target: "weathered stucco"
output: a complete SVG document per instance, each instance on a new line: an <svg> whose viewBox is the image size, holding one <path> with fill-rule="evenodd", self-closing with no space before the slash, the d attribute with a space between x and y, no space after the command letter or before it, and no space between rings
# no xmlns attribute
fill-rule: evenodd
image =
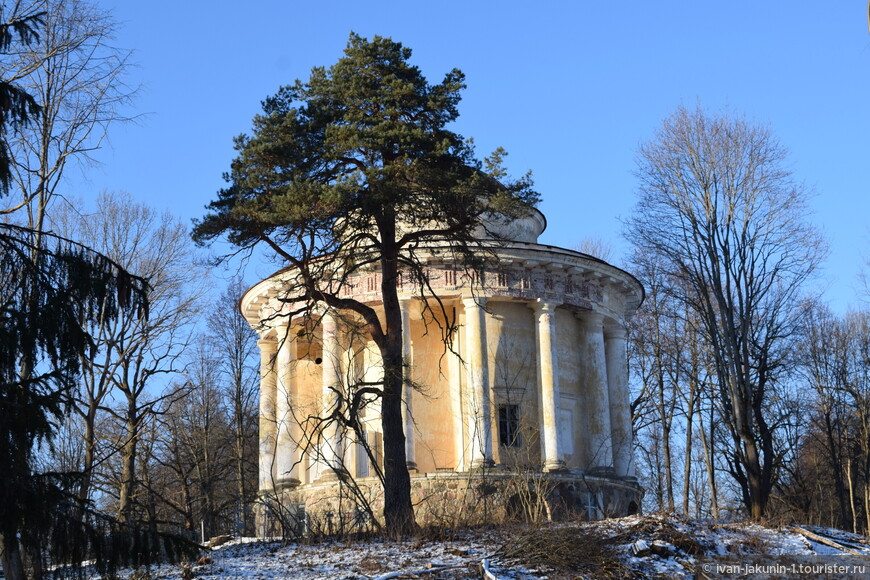
<svg viewBox="0 0 870 580"><path fill-rule="evenodd" d="M631 275L582 253L534 244L545 222L537 214L526 223L498 225L503 235L514 235L514 241L489 244L499 261L480 281L446 261L444 246L418 250L430 263L429 282L441 301L423 302L418 288L400 284L408 384L405 394L407 453L421 522L434 522L448 504L467 502L450 513L479 513L467 510L480 499L480 481L493 481L487 513L502 517L511 513L510 487L534 474L553 483L547 494L556 494L564 508L588 512L592 496L602 513L624 513L641 502L632 463L624 325L642 300L643 290ZM317 430L317 417L329 416L337 391L360 381L376 384L381 375L378 350L343 312L323 312L299 319L288 318L279 297L284 281L294 275L293 269L281 271L254 286L241 300L242 312L261 337L260 494L317 511L341 498L335 469L354 477L376 499L375 468L352 433L329 426ZM375 270L353 276L341 295L378 306L379 272ZM382 440L377 400L370 401L361 420L376 464L380 461ZM449 347L442 340L446 317L456 321L458 329Z"/></svg>

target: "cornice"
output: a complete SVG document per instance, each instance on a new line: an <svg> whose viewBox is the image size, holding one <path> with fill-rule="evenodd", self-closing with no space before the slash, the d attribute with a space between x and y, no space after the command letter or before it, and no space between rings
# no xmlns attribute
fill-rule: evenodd
<svg viewBox="0 0 870 580"><path fill-rule="evenodd" d="M477 251L488 256L483 280L476 280L476 274L457 267L448 243L415 248L415 255L428 266L428 281L431 289L443 298L477 296L498 300L547 300L572 309L605 311L610 316L623 320L629 318L644 300L644 289L638 280L628 272L586 254L558 247L532 243L483 241ZM284 268L251 287L240 300L240 310L253 327L263 326L261 321L281 312L281 304L276 298L283 281L292 278L295 268ZM347 283L342 289L340 296L372 304L380 302L380 272L373 266L348 277ZM400 280L398 291L401 299L421 297L420 288Z"/></svg>

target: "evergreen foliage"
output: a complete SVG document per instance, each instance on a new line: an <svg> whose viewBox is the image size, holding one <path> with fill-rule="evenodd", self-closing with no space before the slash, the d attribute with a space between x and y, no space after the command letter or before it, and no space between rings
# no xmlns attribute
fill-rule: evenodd
<svg viewBox="0 0 870 580"><path fill-rule="evenodd" d="M14 130L39 115L40 108L35 99L25 91L4 79L0 78L0 146L0 195L4 195L8 190L11 177L10 165L11 161L6 137L9 130ZM16 41L26 45L36 40L38 36L36 28L41 24L44 13L40 12L19 17L14 17L7 21L0 21L0 54L5 54ZM0 20L4 16L0 4Z"/></svg>
<svg viewBox="0 0 870 580"><path fill-rule="evenodd" d="M41 578L46 574L46 556L54 563L73 565L69 570L55 568L55 575L80 574L83 560L96 557L98 571L113 574L118 565L152 562L157 556L179 556L192 553L192 545L152 530L147 532L118 524L83 507L68 492L76 474L42 473L35 467L37 450L50 447L60 421L69 413L71 399L83 360L92 357L97 346L87 330L91 320L129 315L148 318L148 281L131 274L111 259L77 242L33 228L0 223L0 472L0 549L5 577L13 580L26 577ZM8 139L42 112L32 95L8 82L0 80L0 196L8 193L11 160ZM43 13L14 13L12 17L0 23L0 49L5 53L16 41L25 45L37 39ZM5 14L0 3L0 21Z"/></svg>
<svg viewBox="0 0 870 580"><path fill-rule="evenodd" d="M194 542L179 535L136 525L128 525L114 518L93 510L87 510L83 517L79 507L70 502L62 502L57 506L47 540L49 558L55 568L53 576L57 578L92 578L94 570L102 577L116 577L119 569L145 567L165 561L173 562L196 559L201 552L201 547Z"/></svg>
<svg viewBox="0 0 870 580"><path fill-rule="evenodd" d="M0 227L0 463L4 472L0 491L0 529L7 555L18 551L14 545L20 533L21 545L34 559L58 522L58 506L69 499L64 490L69 487L62 474L38 474L33 467L34 452L38 446L50 444L58 423L66 413L83 357L91 356L95 343L86 330L87 322L98 317L113 317L124 311L138 312L138 316L147 317L147 285L145 281L129 274L112 261L82 245L42 232L37 246L31 229L3 223Z"/></svg>
<svg viewBox="0 0 870 580"><path fill-rule="evenodd" d="M233 244L244 247L263 241L280 246L280 255L297 263L311 256L322 256L336 250L381 249L386 240L380 229L388 224L413 224L414 230L392 241L399 246L440 238L469 240L484 214L494 211L516 218L539 201L528 176L508 184L501 164L505 151L499 150L484 164L476 159L470 143L446 127L457 118L460 92L465 86L463 74L455 68L437 85L428 84L418 68L409 64L411 49L379 36L370 42L352 33L344 58L329 69L314 68L307 84L298 80L262 102L263 113L253 119L253 136L241 135L234 140L238 155L225 178L231 185L220 191L207 216L196 224L195 239L205 243L225 233Z"/></svg>

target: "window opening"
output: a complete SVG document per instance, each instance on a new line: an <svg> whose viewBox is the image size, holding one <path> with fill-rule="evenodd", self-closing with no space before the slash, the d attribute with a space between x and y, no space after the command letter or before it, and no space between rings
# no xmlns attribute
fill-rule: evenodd
<svg viewBox="0 0 870 580"><path fill-rule="evenodd" d="M519 447L521 443L519 430L520 422L519 406L514 404L499 405L499 439L500 445L507 447Z"/></svg>

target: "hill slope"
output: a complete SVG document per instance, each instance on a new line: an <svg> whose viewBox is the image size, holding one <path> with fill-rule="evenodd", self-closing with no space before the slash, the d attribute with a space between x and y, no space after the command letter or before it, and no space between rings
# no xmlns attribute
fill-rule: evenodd
<svg viewBox="0 0 870 580"><path fill-rule="evenodd" d="M225 580L257 578L307 580L333 579L364 580L400 578L466 579L487 577L499 579L568 578L797 578L870 578L870 538L833 529L809 527L769 527L754 523L714 523L683 520L658 514L582 523L554 524L536 528L524 527L463 531L448 539L435 540L424 537L402 541L376 539L283 544L245 539L232 541L211 551L201 564L190 567L195 577ZM181 566L161 566L151 570L151 578L182 579Z"/></svg>

